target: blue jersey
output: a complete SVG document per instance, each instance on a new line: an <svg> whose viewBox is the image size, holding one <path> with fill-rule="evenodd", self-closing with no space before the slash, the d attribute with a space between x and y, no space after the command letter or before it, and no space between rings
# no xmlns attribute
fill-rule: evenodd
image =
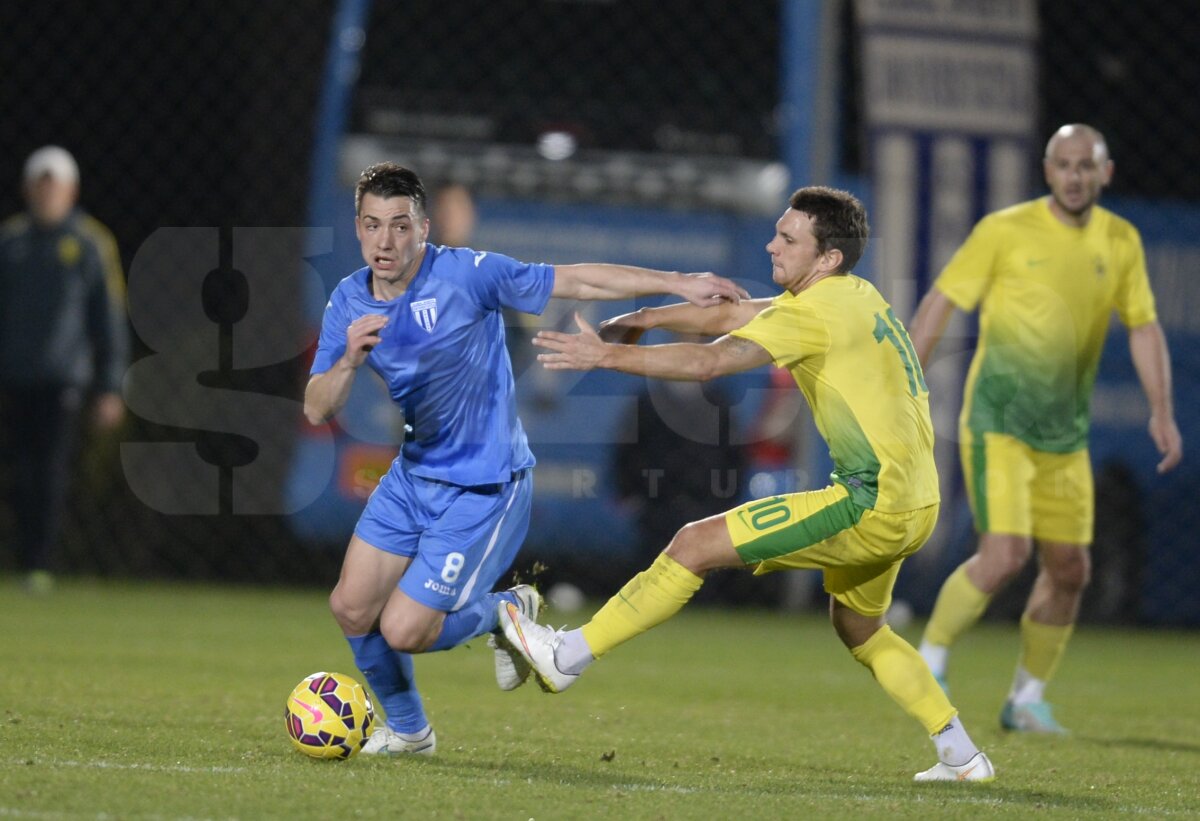
<svg viewBox="0 0 1200 821"><path fill-rule="evenodd" d="M381 341L368 355L366 363L384 379L393 400L400 405L412 430L401 451L402 467L417 476L464 486L508 482L514 472L533 466L534 460L517 414L511 365L506 346L502 307L540 315L549 300L555 279L553 265L523 263L499 254L426 244L423 262L404 293L392 300L378 301L370 291L370 268L357 270L337 285L325 310L318 347L311 370L313 374L326 372L345 352L347 326L364 314L385 314L390 320L380 333Z"/></svg>

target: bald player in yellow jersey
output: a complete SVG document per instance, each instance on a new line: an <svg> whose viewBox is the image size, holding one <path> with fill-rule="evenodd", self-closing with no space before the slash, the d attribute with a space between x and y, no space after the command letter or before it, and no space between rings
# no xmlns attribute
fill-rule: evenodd
<svg viewBox="0 0 1200 821"><path fill-rule="evenodd" d="M555 632L503 607L500 613L505 639L527 660L548 692L562 692L594 659L676 614L700 587L706 573L717 568L750 568L757 574L790 568L820 568L831 599L831 619L838 636L888 693L933 739L940 763L916 776L917 781L987 781L996 775L990 761L971 741L950 702L915 649L887 627L884 617L901 562L924 544L936 522L939 500L927 390L917 357L903 326L873 286L850 273L865 247L869 227L860 201L845 192L815 186L794 192L769 245L774 281L786 290L779 297L724 305L702 313L681 305L639 311L605 323L602 338L579 317L580 335L541 332L534 342L549 351L538 357L548 368L585 370L600 367L665 379L704 380L772 363L789 370L808 401L835 466L830 487L758 500L683 527L650 567L630 581L580 630ZM709 344L675 344L638 347L604 340L634 341L648 327L721 337Z"/></svg>
<svg viewBox="0 0 1200 821"><path fill-rule="evenodd" d="M981 220L919 305L911 336L922 364L926 364L954 310L981 310L979 343L968 373L960 422L960 451L969 498L980 538L977 552L951 574L942 588L922 641L921 653L944 687L949 647L982 615L992 597L1021 571L1037 544L1041 567L1021 621L1021 651L1011 691L1001 713L1001 726L1014 731L1064 733L1043 694L1064 653L1090 573L1089 545L1093 534L1094 496L1088 449L1089 401L1112 311L1128 329L1132 358L1150 405L1149 433L1162 458L1157 471L1170 471L1181 459L1182 442L1173 414L1168 350L1156 315L1139 234L1130 223L1096 204L1102 188L1110 181L1113 168L1103 136L1088 125L1065 125L1048 141L1043 166L1050 195L994 213Z"/></svg>

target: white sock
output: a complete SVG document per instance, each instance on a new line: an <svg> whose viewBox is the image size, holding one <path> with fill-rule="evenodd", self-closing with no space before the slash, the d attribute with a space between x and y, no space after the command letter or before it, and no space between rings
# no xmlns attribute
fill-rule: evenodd
<svg viewBox="0 0 1200 821"><path fill-rule="evenodd" d="M595 659L579 628L563 633L561 642L557 647L554 654L555 664L561 672L570 675L580 675Z"/></svg>
<svg viewBox="0 0 1200 821"><path fill-rule="evenodd" d="M932 644L923 640L919 648L919 652L935 677L944 678L945 676L948 659L949 647L941 645Z"/></svg>
<svg viewBox="0 0 1200 821"><path fill-rule="evenodd" d="M932 740L935 745L940 762L952 766L962 766L980 752L966 732L958 716L955 716L942 730L932 736Z"/></svg>
<svg viewBox="0 0 1200 821"><path fill-rule="evenodd" d="M1044 693L1047 682L1034 677L1020 665L1017 665L1012 688L1009 695L1009 700L1016 705L1036 703L1044 700Z"/></svg>

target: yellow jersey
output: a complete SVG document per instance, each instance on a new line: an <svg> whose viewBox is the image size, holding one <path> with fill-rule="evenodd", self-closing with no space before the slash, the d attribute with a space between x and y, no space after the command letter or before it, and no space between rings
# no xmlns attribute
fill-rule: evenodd
<svg viewBox="0 0 1200 821"><path fill-rule="evenodd" d="M788 369L813 410L815 425L828 446L835 469L830 479L846 487L854 503L883 512L907 512L938 503L939 491L933 452L934 438L924 377L907 332L877 290L865 280L850 274L825 277L796 295L786 292L733 335L755 342L769 352L777 366Z"/></svg>
<svg viewBox="0 0 1200 821"><path fill-rule="evenodd" d="M1096 205L1086 227L1066 226L1051 213L1047 197L999 210L980 221L934 284L957 307L969 311L981 304L979 343L969 369L960 424L978 436L991 431L1013 436L1039 451L1067 453L1087 447L1089 403L1112 310L1129 329L1157 319L1140 237L1131 223Z"/></svg>

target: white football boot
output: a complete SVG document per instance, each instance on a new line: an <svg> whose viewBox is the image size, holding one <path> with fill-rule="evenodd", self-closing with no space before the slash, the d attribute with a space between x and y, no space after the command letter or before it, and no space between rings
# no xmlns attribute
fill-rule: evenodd
<svg viewBox="0 0 1200 821"><path fill-rule="evenodd" d="M914 776L914 782L948 782L969 781L988 782L994 780L996 775L993 765L983 752L979 752L964 764L959 766L954 766L939 762L933 767Z"/></svg>
<svg viewBox="0 0 1200 821"><path fill-rule="evenodd" d="M430 724L418 739L407 738L402 734L384 725L373 732L360 751L363 755L392 755L415 754L429 756L434 755L436 748L436 736Z"/></svg>
<svg viewBox="0 0 1200 821"><path fill-rule="evenodd" d="M531 671L530 665L520 653L492 634L488 638L487 643L494 651L494 664L496 683L502 691L511 691L522 685L527 679ZM542 605L542 597L533 586L522 584L509 589L518 599L521 612L531 620L536 620Z"/></svg>
<svg viewBox="0 0 1200 821"><path fill-rule="evenodd" d="M580 676L561 672L555 663L554 652L562 640L562 632L536 623L522 614L518 608L509 602L503 602L499 608L499 618L505 642L521 655L532 668L542 689L550 693L559 693L571 686Z"/></svg>

